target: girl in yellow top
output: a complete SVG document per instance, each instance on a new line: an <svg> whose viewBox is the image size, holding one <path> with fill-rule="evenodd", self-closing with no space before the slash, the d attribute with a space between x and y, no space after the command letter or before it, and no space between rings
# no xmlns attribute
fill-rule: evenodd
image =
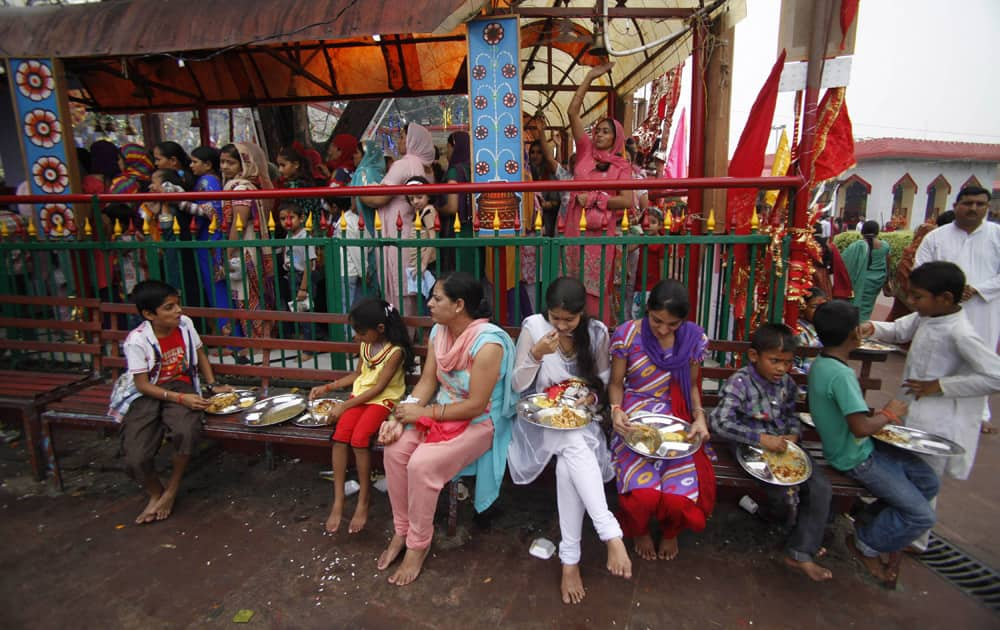
<svg viewBox="0 0 1000 630"><path fill-rule="evenodd" d="M310 399L353 384L352 396L346 401L335 406L328 415L327 423L339 422L333 435L332 460L334 475L334 502L326 526L328 533L336 532L341 522L345 492L345 481L350 445L354 452L360 488L356 509L349 526L349 533L357 533L363 529L367 520L370 496L370 446L372 438L403 396L405 389L404 374L412 369L414 364L414 352L407 330L397 309L384 301L376 298L367 298L355 304L348 317L361 345L359 365L354 372L331 383L313 388L310 393Z"/></svg>

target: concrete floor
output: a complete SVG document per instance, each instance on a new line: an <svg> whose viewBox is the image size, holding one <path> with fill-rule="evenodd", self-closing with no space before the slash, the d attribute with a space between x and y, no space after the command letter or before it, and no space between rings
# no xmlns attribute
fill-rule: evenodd
<svg viewBox="0 0 1000 630"><path fill-rule="evenodd" d="M634 577L630 582L611 577L603 567L603 547L587 523L581 567L588 594L580 606L563 606L558 594L559 561L529 557L528 544L539 535L558 542L553 479L545 477L529 487L505 486L497 509L489 520L473 520L470 504L461 504L461 531L453 540L440 533L419 581L404 589L391 586L374 562L392 532L386 495L375 493L368 530L358 535L322 533L330 501L330 485L317 477L324 463L279 456L276 471L267 471L259 455L207 447L194 461L171 519L141 528L130 524L144 503L115 460L116 440L66 430L57 434L67 485L62 495L30 479L23 449L0 445L0 628L228 628L239 609L253 610L252 628L461 628L485 626L528 628L963 628L999 628L1000 618L913 560L906 558L898 590L889 592L865 578L842 544L847 522L840 516L830 529L828 543L834 581L818 586L781 566L781 530L736 508L737 496L723 496L705 534L681 536L681 555L673 562L634 561ZM1000 436L984 437L971 481L946 483L940 506L939 533L996 567L1000 566L1000 546L992 535L1000 512L1000 488L993 482L1000 471ZM877 368L887 385L868 399L878 405L898 383L902 360L898 356Z"/></svg>

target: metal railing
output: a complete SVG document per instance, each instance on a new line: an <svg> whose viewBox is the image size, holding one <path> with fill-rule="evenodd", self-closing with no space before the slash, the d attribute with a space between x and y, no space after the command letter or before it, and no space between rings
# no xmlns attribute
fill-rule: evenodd
<svg viewBox="0 0 1000 630"><path fill-rule="evenodd" d="M407 286L407 261L434 248L435 261L428 270L436 279L454 267L448 261L486 281L497 320L516 326L528 312L541 310L548 285L563 274L585 278L585 269L597 270L597 306L611 325L632 318L636 294L646 287L651 274L677 279L693 289L693 316L713 338L732 339L731 286L737 249L745 248L751 271L772 245L767 234L700 234L703 227L712 232L715 217L673 217L667 236L634 235L626 219L579 236L543 237L532 222L500 228L498 215L458 223L455 238L433 238L434 226L419 226L413 238L398 238L399 227L377 218L373 226L362 225L362 238L347 238L343 220L324 214L308 216L306 238L225 240L230 228L217 218L201 220L175 209L178 201L249 200L373 196L414 194L413 186L374 186L260 191L87 195L0 197L0 204L59 202L88 204L91 217L102 217L101 209L106 203L167 202L176 216L160 234L151 223L106 226L102 220L84 219L61 238L40 238L37 223L12 230L0 223L0 262L7 273L0 274L0 294L89 296L120 303L139 279L161 279L179 288L184 305L229 308L347 313L354 297L379 293L392 273L397 287ZM685 190L696 192L708 188L785 188L793 195L802 180L789 177L615 181L616 189ZM607 189L607 180L477 184L442 184L421 186L429 194ZM280 338L323 338L340 341L351 335L344 325L295 324L269 333ZM786 279L776 264L767 274L768 320L781 321ZM303 267L308 299L295 299L301 278L290 263L292 248L315 248L316 264ZM407 315L426 313L421 296L431 280L416 272L411 283L413 296L396 305ZM256 333L242 321L203 322L215 333L252 336ZM746 312L752 313L758 278L751 272L745 294ZM649 268L650 246L664 247L660 266ZM358 277L347 276L349 254L358 262ZM258 221L268 221L269 234L275 234L274 216L260 216ZM787 262L789 245L785 239L781 256ZM352 297L352 279L360 288ZM742 323L749 333L750 317Z"/></svg>

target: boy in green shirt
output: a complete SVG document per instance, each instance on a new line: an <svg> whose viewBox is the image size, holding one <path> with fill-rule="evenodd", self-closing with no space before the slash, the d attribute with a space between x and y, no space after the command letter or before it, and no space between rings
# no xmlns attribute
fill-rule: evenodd
<svg viewBox="0 0 1000 630"><path fill-rule="evenodd" d="M868 407L854 372L846 363L849 353L860 345L858 307L840 300L821 305L816 311L813 322L824 350L811 367L808 378L809 408L823 443L824 455L831 466L864 485L877 500L875 507L880 510L868 523L856 523L854 535L848 535L848 547L876 579L892 584L898 574L900 552L935 522L935 514L928 501L937 495L940 481L928 465L910 452L872 441L869 437L890 422L898 424L908 408L902 400L892 400L884 409L872 416L868 416ZM889 562L882 564L879 553L888 554Z"/></svg>

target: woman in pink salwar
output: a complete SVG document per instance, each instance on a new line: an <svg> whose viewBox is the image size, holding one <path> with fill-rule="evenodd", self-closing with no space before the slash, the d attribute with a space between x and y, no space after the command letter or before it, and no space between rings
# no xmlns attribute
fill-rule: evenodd
<svg viewBox="0 0 1000 630"><path fill-rule="evenodd" d="M427 129L416 123L410 123L402 133L399 143L400 158L394 161L380 185L402 185L415 176L425 177L430 183L434 183L433 172L430 167L435 155L432 136ZM400 239L415 239L414 212L404 195L360 196L361 203L378 209L382 226L382 236ZM380 277L385 300L391 304L404 305L402 310L405 315L416 315L416 296L412 292L407 294L405 283L405 268L403 274L404 285L400 286L400 270L399 263L401 252L398 247L380 247ZM402 228L397 227L397 220L401 216ZM404 260L410 257L404 254Z"/></svg>
<svg viewBox="0 0 1000 630"><path fill-rule="evenodd" d="M435 324L430 334L426 361L422 366L421 378L410 396L381 427L378 440L385 445L384 461L394 525L394 536L378 560L379 571L387 568L406 550L402 563L388 581L402 587L416 580L429 551L434 529L433 518L442 486L459 475L475 475L474 507L481 513L497 499L505 471L516 399L511 384L515 351L511 338L500 328L488 322L490 311L479 280L468 273L456 272L436 281L428 305Z"/></svg>
<svg viewBox="0 0 1000 630"><path fill-rule="evenodd" d="M608 63L591 69L575 93L568 112L575 143L574 179L587 180L597 179L620 180L633 178L633 171L629 162L624 156L625 132L620 122L610 118L599 120L588 137L581 116L581 111L588 88L594 79L610 71L614 64ZM622 255L619 247L595 245L583 247L583 280L588 296L587 310L609 325L615 323L620 312L621 300L620 292ZM581 216L586 216L586 230L582 235L598 237L604 235L606 227L608 235L620 235L622 215L636 205L633 190L593 190L571 193L566 217L565 236L581 236ZM580 277L580 247L566 246L567 276ZM602 246L606 252L602 262ZM630 222L634 222L635 216L630 216Z"/></svg>

